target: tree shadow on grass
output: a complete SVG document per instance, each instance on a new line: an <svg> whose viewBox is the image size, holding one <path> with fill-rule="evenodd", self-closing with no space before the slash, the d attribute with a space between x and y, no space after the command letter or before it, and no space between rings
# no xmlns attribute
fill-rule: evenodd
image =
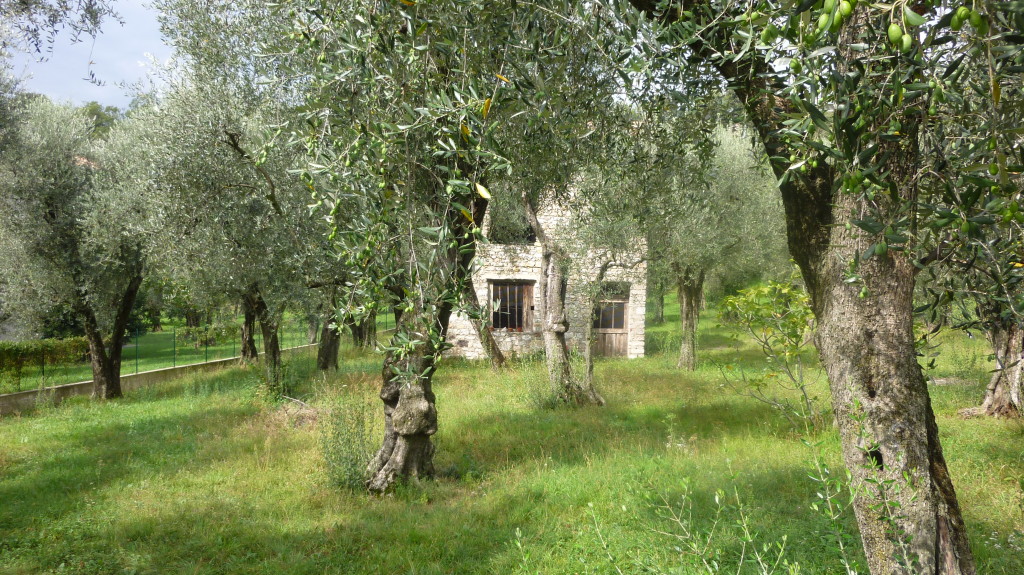
<svg viewBox="0 0 1024 575"><path fill-rule="evenodd" d="M74 432L57 431L29 459L14 460L0 480L0 531L18 531L56 519L78 507L88 493L114 483L130 483L136 479L163 474L172 474L211 463L201 456L201 441L214 440L253 414L253 408L241 405L200 408L182 408L178 414L154 416L146 413L146 405L125 403L89 408L69 407L64 416L74 416Z"/></svg>
<svg viewBox="0 0 1024 575"><path fill-rule="evenodd" d="M439 442L444 448L439 451L442 460L451 453L463 460L441 463L453 467L454 474L460 475L473 471L488 473L497 470L548 461L564 465L577 465L591 458L628 445L639 449L663 447L671 436L710 446L724 438L789 433L789 426L768 405L728 398L708 403L658 407L647 405L638 406L616 405L601 408L563 409L497 413L463 419L453 423L459 430L449 434L443 432ZM467 462L478 469L461 469Z"/></svg>

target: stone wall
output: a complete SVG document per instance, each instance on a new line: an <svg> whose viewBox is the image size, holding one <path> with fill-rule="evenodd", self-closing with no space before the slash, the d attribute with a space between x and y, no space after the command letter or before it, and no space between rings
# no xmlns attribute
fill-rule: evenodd
<svg viewBox="0 0 1024 575"><path fill-rule="evenodd" d="M514 280L532 283L534 290L533 307L528 327L521 330L494 329L492 333L499 347L509 355L521 355L543 351L540 310L542 294L537 293L541 270L541 246L536 243L523 245L479 244L474 265L473 284L485 318L489 322L490 282ZM579 349L583 347L587 321L591 321L593 283L602 265L611 258L612 250L582 249L575 240L573 213L563 204L549 202L538 214L538 219L546 232L570 254L570 271L568 275L566 310L569 322L567 341ZM642 261L645 249L643 242L637 241L637 248L607 269L605 280L628 282L630 286L628 316L629 333L627 354L629 358L644 357L646 298L646 264ZM474 326L464 313L451 317L447 339L453 346L448 354L473 359L484 359L486 355ZM488 223L485 219L484 228L486 234Z"/></svg>

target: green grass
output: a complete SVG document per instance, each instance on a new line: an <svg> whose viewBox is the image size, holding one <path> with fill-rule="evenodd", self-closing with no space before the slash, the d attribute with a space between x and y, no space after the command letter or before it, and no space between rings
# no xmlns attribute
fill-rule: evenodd
<svg viewBox="0 0 1024 575"><path fill-rule="evenodd" d="M759 542L787 541L786 559L801 564L802 573L825 574L841 571L825 519L811 509L817 487L808 477L812 452L782 418L763 404L722 390L716 362L739 360L755 368L756 352L710 315L701 324L702 361L694 374L674 370L674 349L640 360L600 360L596 374L608 407L549 411L534 408L536 392L544 386L544 365L524 361L499 374L480 363L448 360L437 373L437 480L402 487L384 498L331 488L324 470L317 425L303 425L292 406L267 405L258 398L259 370L234 369L189 377L112 402L77 400L27 416L0 420L0 573L253 573L431 574L436 573L594 573L637 572L698 573L690 557L677 551L671 522L658 515L661 498L675 501L689 488L695 529L706 533L713 516L716 490L737 491ZM1021 551L1008 538L1024 529L1021 487L1024 427L1018 422L957 418L956 410L978 403L983 387L977 384L932 387L943 442L982 573L1018 575L1024 571ZM326 380L314 373L309 358L292 360L286 371L302 398L324 412L340 400L373 403L376 417L372 437L379 441L378 358L347 350L340 375ZM820 434L819 457L841 475L836 433L830 429ZM739 541L728 537L717 543L725 563L735 562ZM726 510L725 528L737 519L736 510ZM649 331L671 333L674 321ZM847 516L842 527L853 533L853 519Z"/></svg>

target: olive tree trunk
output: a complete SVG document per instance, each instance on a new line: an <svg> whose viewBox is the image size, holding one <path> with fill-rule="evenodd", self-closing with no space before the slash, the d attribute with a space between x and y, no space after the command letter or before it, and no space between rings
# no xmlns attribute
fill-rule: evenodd
<svg viewBox="0 0 1024 575"><path fill-rule="evenodd" d="M281 313L276 313L271 310L259 290L255 289L246 294L247 305L258 321L263 341L264 355L263 361L266 374L266 383L272 387L276 387L281 381L281 349L278 334L280 325Z"/></svg>
<svg viewBox="0 0 1024 575"><path fill-rule="evenodd" d="M677 279L677 297L680 311L681 333L681 340L679 357L677 363L677 368L692 371L696 368L696 334L698 325L700 308L702 302L705 271L688 266L684 269L674 265Z"/></svg>
<svg viewBox="0 0 1024 575"><path fill-rule="evenodd" d="M428 343L402 356L389 352L385 359L382 372L383 383L379 398L384 402L385 430L383 444L369 464L367 489L379 493L385 491L396 481L431 477L434 473L433 460L434 447L430 438L437 430L437 414L432 386L432 378L439 353L435 347ZM421 310L417 309L403 314L403 322L396 327L398 333L417 333L417 327L428 331L432 326L423 324L432 320ZM445 332L451 311L450 306L441 311L437 319Z"/></svg>
<svg viewBox="0 0 1024 575"><path fill-rule="evenodd" d="M376 312L371 312L370 314L358 321L350 317L345 321L351 333L354 347L362 349L373 348L376 346L377 337L376 332Z"/></svg>
<svg viewBox="0 0 1024 575"><path fill-rule="evenodd" d="M105 342L95 312L87 301L81 300L77 307L82 318L89 350L91 368L93 376L94 396L110 399L122 397L123 394L120 381L121 361L125 335L132 309L142 281L142 273L137 273L129 281L122 294L115 316L109 339L109 349Z"/></svg>
<svg viewBox="0 0 1024 575"><path fill-rule="evenodd" d="M1024 331L1018 323L1012 322L997 322L989 331L988 336L992 345L997 367L988 384L982 406L982 410L986 415L998 417L1018 417L1021 413L1021 384L1024 367Z"/></svg>
<svg viewBox="0 0 1024 575"><path fill-rule="evenodd" d="M241 328L240 353L242 360L248 362L257 361L259 353L255 342L256 316L256 312L252 306L252 300L255 296L255 288L251 288L242 298L243 323Z"/></svg>
<svg viewBox="0 0 1024 575"><path fill-rule="evenodd" d="M321 327L319 345L317 351L317 369L321 371L337 370L339 366L338 358L340 349L341 336L336 324L336 316L334 312L334 304L332 304L325 314Z"/></svg>
<svg viewBox="0 0 1024 575"><path fill-rule="evenodd" d="M422 278L419 292L431 292L431 300L415 300L409 311L399 313L400 306L395 306L396 321L395 340L400 336L406 340L418 339L421 345L411 346L397 346L387 351L383 365L380 398L384 404L385 430L382 445L367 467L367 487L370 492L383 493L397 481L431 477L434 471L433 460L434 447L430 437L437 431L437 416L432 381L438 359L443 351L455 295L464 295L471 265L476 251L474 228L479 229L489 204L485 198L474 196L471 206L472 221L468 221L457 209L448 224L455 240L452 244L436 253L438 263L432 269L438 276Z"/></svg>
<svg viewBox="0 0 1024 575"><path fill-rule="evenodd" d="M664 323L664 309L665 287L663 281L659 280L648 284L654 289L649 290L647 299L648 303L648 314L650 325L660 325Z"/></svg>
<svg viewBox="0 0 1024 575"><path fill-rule="evenodd" d="M542 258L538 290L541 295L541 307L542 329L549 380L553 394L560 402L571 405L604 405L605 401L590 382L573 376L566 339L569 323L565 310L567 280L565 274L565 257L562 251L548 235L541 224L527 192L523 191L522 199L531 227L541 246Z"/></svg>
<svg viewBox="0 0 1024 575"><path fill-rule="evenodd" d="M912 308L915 267L906 255L892 253L861 262L860 271L868 295L861 298L860 287L842 280L846 262L871 245L870 240L841 226L832 226L831 245L809 261L807 277L813 286L812 304L818 321L817 346L829 379L835 414L839 425L844 460L852 476L852 488L856 494L854 507L871 573L925 573L960 574L975 573L962 517L942 450L925 380L915 354ZM854 206L857 198L841 196L834 209L838 217Z"/></svg>

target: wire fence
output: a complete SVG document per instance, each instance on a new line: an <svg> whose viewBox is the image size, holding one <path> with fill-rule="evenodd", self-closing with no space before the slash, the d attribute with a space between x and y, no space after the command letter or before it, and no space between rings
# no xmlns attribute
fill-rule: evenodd
<svg viewBox="0 0 1024 575"><path fill-rule="evenodd" d="M242 336L240 324L193 327L175 326L156 332L141 330L131 335L122 349L121 362L121 375L240 357ZM0 366L0 394L11 393L89 380L93 377L87 352L73 359L48 357L45 349L40 349L14 366ZM286 318L278 330L279 345L283 349L318 343L319 327L297 318ZM263 336L259 329L255 329L254 338L259 355L263 353Z"/></svg>
<svg viewBox="0 0 1024 575"><path fill-rule="evenodd" d="M121 364L121 375L129 375L152 370L196 364L240 357L242 325L234 323L193 327L174 325L160 331L140 330L131 334L122 349ZM88 353L63 354L59 357L50 357L43 346L22 359L17 365L0 365L0 394L11 393L91 380L92 376ZM318 343L322 324L312 324L303 318L286 316L278 331L280 348L285 349ZM393 332L396 323L392 314L388 311L377 314L376 325L378 338L384 340ZM254 339L259 355L263 353L263 335L257 327L254 331Z"/></svg>

